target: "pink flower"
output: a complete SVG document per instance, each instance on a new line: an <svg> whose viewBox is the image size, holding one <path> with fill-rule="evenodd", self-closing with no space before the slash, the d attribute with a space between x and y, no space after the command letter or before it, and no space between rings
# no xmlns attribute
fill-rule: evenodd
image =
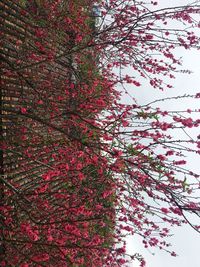
<svg viewBox="0 0 200 267"><path fill-rule="evenodd" d="M149 40L153 39L153 35L151 34L147 34L146 37L147 40Z"/></svg>
<svg viewBox="0 0 200 267"><path fill-rule="evenodd" d="M75 87L74 83L71 83L70 85L70 89L74 89Z"/></svg>
<svg viewBox="0 0 200 267"><path fill-rule="evenodd" d="M173 250L171 253L171 257L172 256L176 257L177 256L175 252Z"/></svg>
<svg viewBox="0 0 200 267"><path fill-rule="evenodd" d="M174 164L177 165L182 165L186 164L186 161L185 160L182 160L178 161L174 161Z"/></svg>
<svg viewBox="0 0 200 267"><path fill-rule="evenodd" d="M141 86L141 84L139 82L135 81L133 81L133 84L137 87Z"/></svg>
<svg viewBox="0 0 200 267"><path fill-rule="evenodd" d="M161 211L166 214L170 212L169 211L167 208L161 208Z"/></svg>
<svg viewBox="0 0 200 267"><path fill-rule="evenodd" d="M76 167L77 170L81 170L83 166L82 167L82 163L78 163L76 166Z"/></svg>
<svg viewBox="0 0 200 267"><path fill-rule="evenodd" d="M77 35L76 38L76 42L78 42L78 43L82 41L82 39L83 39L81 35Z"/></svg>
<svg viewBox="0 0 200 267"><path fill-rule="evenodd" d="M200 148L200 142L197 142L197 147Z"/></svg>
<svg viewBox="0 0 200 267"><path fill-rule="evenodd" d="M66 18L64 18L65 23L67 24L71 24L72 22L72 20L68 17Z"/></svg>
<svg viewBox="0 0 200 267"><path fill-rule="evenodd" d="M196 98L200 98L200 93L197 93L195 97Z"/></svg>
<svg viewBox="0 0 200 267"><path fill-rule="evenodd" d="M50 176L49 174L43 174L42 176L43 180L48 181L49 181L51 177Z"/></svg>
<svg viewBox="0 0 200 267"><path fill-rule="evenodd" d="M37 28L35 31L35 33L36 37L40 38L45 36L46 35L44 30L40 28Z"/></svg>
<svg viewBox="0 0 200 267"><path fill-rule="evenodd" d="M122 123L123 127L126 127L130 124L128 122L123 120Z"/></svg>
<svg viewBox="0 0 200 267"><path fill-rule="evenodd" d="M174 154L174 151L170 150L166 152L166 156L170 156Z"/></svg>
<svg viewBox="0 0 200 267"><path fill-rule="evenodd" d="M43 193L47 190L48 186L47 184L46 184L42 186L38 189L38 193Z"/></svg>
<svg viewBox="0 0 200 267"><path fill-rule="evenodd" d="M121 247L121 248L116 249L116 251L118 254L122 254L126 252L126 251L125 247Z"/></svg>
<svg viewBox="0 0 200 267"><path fill-rule="evenodd" d="M81 173L78 173L78 176L80 181L84 180L85 177L83 173L79 172Z"/></svg>
<svg viewBox="0 0 200 267"><path fill-rule="evenodd" d="M66 171L70 170L69 169L69 166L66 162L65 167Z"/></svg>
<svg viewBox="0 0 200 267"><path fill-rule="evenodd" d="M42 100L38 100L38 104L41 104L39 105L43 104L43 101Z"/></svg>
<svg viewBox="0 0 200 267"><path fill-rule="evenodd" d="M27 109L25 108L21 108L21 112L22 114L26 114L27 113Z"/></svg>
<svg viewBox="0 0 200 267"><path fill-rule="evenodd" d="M49 260L49 255L46 253L42 253L44 254L39 254L32 257L32 261L33 260L37 262L44 262Z"/></svg>
<svg viewBox="0 0 200 267"><path fill-rule="evenodd" d="M49 242L53 241L53 239L52 235L48 235L47 241L48 240Z"/></svg>
<svg viewBox="0 0 200 267"><path fill-rule="evenodd" d="M158 159L162 161L167 159L166 158L165 156L160 154L160 155L157 156Z"/></svg>
<svg viewBox="0 0 200 267"><path fill-rule="evenodd" d="M32 231L31 230L28 234L30 239L33 241L35 241L39 240L39 236L35 233Z"/></svg>

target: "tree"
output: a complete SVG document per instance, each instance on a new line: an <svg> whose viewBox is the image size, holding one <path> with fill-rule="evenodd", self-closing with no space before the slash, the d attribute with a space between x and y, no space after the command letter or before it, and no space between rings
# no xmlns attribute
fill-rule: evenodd
<svg viewBox="0 0 200 267"><path fill-rule="evenodd" d="M139 73L141 77L148 78L151 86L160 89L172 86L165 83L164 77L173 78L182 62L174 56L174 49L180 46L186 49L199 48L199 38L190 30L199 26L194 18L199 12L198 1L186 6L154 10L155 2L127 1L84 1L21 1L14 3L2 0L4 21L3 33L5 40L2 47L3 76L3 99L2 103L4 137L2 143L5 156L2 180L4 205L2 211L3 223L2 240L6 256L0 265L25 267L30 266L121 266L126 264L125 235L130 234L140 234L143 238L144 247L157 246L171 253L165 240L169 233L169 227L161 227L159 223L164 221L168 226L188 223L198 232L200 226L193 225L186 217L187 212L199 215L199 200L193 193L199 186L199 175L187 169L184 153L188 151L199 155L199 140L193 140L189 137L185 140L175 140L167 131L181 128L185 131L190 128L199 126L200 120L192 118L193 111L171 113L154 108L150 105L141 106L134 102L130 105L120 103L120 92L115 88L119 83L126 92L126 82L136 87L141 86L135 73ZM95 17L92 12L93 8L97 3L102 15L100 24L95 23ZM129 255L130 259L139 259L142 267L146 264L139 255ZM127 66L133 67L134 75L130 76L125 73ZM171 28L170 20L177 20L179 28ZM189 97L199 99L198 95Z"/></svg>

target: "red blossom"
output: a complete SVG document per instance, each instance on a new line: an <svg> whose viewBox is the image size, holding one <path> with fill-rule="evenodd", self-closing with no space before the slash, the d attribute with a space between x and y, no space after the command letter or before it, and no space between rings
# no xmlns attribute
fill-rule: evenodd
<svg viewBox="0 0 200 267"><path fill-rule="evenodd" d="M43 254L39 254L32 257L32 260L36 262L45 262L49 260L49 255L46 253L41 253Z"/></svg>
<svg viewBox="0 0 200 267"><path fill-rule="evenodd" d="M161 208L161 211L166 214L170 213L168 212L170 211L166 208Z"/></svg>
<svg viewBox="0 0 200 267"><path fill-rule="evenodd" d="M172 87L166 79L174 77L182 63L176 58L175 51L178 45L186 49L199 46L197 36L191 31L179 31L170 24L171 19L192 27L199 26L191 16L200 10L194 5L190 7L166 8L157 12L153 6L159 4L154 1L141 5L117 0L103 1L100 5L102 26L95 26L98 20L92 16L93 1L68 1L67 5L63 5L63 1L22 1L29 3L5 5L4 14L15 14L19 21L16 33L12 36L15 26L11 16L7 16L2 32L5 42L3 42L3 103L3 135L5 140L1 145L5 153L5 175L1 177L5 205L0 210L5 218L3 230L6 247L6 261L1 262L2 266L12 266L31 267L36 265L57 266L122 266L126 264L126 246L124 238L127 234L138 234L145 237L144 247L155 246L168 251L168 245L165 239L169 234L168 226L175 225L179 226L185 222L182 215L189 211L195 215L200 206L191 200L193 191L199 188L198 175L180 166L186 163L184 153L195 151L191 146L200 147L200 142L194 140L188 136L188 140L175 140L172 133L178 128L186 129L199 126L200 120L194 118L194 112L186 107L184 111L171 112L154 106L162 100L140 106L129 88L140 87L146 78L152 87L161 90ZM130 96L132 103L122 103L120 89ZM141 267L145 266L145 262L139 255L128 258L138 259ZM183 181L180 174L190 177ZM112 14L111 22L105 18ZM132 69L131 74L127 75L127 69ZM179 160L170 159L174 154ZM190 179L196 180L188 186ZM5 25L10 25L7 33ZM194 98L200 98L199 92ZM17 16L23 12L23 17ZM160 28L160 23L166 26Z"/></svg>
<svg viewBox="0 0 200 267"><path fill-rule="evenodd" d="M27 112L27 109L23 107L21 109L21 113L24 114L28 113Z"/></svg>

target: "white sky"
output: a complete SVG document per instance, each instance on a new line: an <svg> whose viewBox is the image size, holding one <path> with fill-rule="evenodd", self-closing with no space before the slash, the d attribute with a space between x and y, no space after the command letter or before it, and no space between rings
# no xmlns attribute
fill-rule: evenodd
<svg viewBox="0 0 200 267"><path fill-rule="evenodd" d="M127 240L129 253L133 254L137 252L143 255L146 259L148 267L200 267L200 234L196 233L193 229L188 226L176 228L173 229L174 236L167 240L171 242L173 246L171 250L175 250L179 256L177 257L173 257L166 253L159 250L152 249L152 251L146 251L136 237L130 238ZM189 69L195 73L189 74L178 74L176 80L173 80L174 88L168 90L163 92L154 89L149 86L149 83L140 87L129 88L129 92L138 100L139 104L145 104L153 100L170 96L189 94L195 94L200 91L200 51L186 51L182 49L178 49L177 54L183 57L183 69ZM170 109L177 109L177 105L184 110L187 102L189 108L200 108L199 98L197 101L191 100L177 102L176 100L170 102L162 103L163 109L168 109L170 104ZM173 6L187 4L191 1L185 0L160 0L159 2L163 8L163 6ZM200 173L200 162L195 158L192 157L186 160L189 160L189 167L193 168L198 173ZM200 133L200 129L195 128L191 134L195 137ZM129 265L131 266L138 267L137 261ZM130 102L127 98L125 102ZM155 253L154 257L151 253ZM199 220L197 223L200 224Z"/></svg>
<svg viewBox="0 0 200 267"><path fill-rule="evenodd" d="M179 256L177 257L172 257L166 253L159 250L154 249L150 252L144 249L137 237L130 238L128 241L128 250L132 255L136 252L143 254L146 259L148 267L200 267L200 234L196 233L192 228L188 226L176 228L173 229L174 236L167 240L171 242L173 246L172 249L176 251ZM186 53L181 50L179 52L183 57L184 64L185 68L193 71L194 73L189 75L185 74L179 74L174 82L174 88L168 90L163 92L154 89L147 86L132 88L132 93L136 98L140 104L145 104L153 100L164 97L188 94L194 94L200 91L200 52L188 51ZM178 100L162 103L163 108L169 109L169 102L170 104L170 109L177 109L177 105L184 110L187 104L189 108L200 108L199 98L197 101L191 100L181 101L177 102ZM200 162L197 161L197 158L190 157L187 161L189 166L198 173L200 173ZM195 137L200 133L200 129L196 128L191 130L194 137ZM138 267L137 261L130 266ZM200 220L196 222L200 225ZM154 257L151 253L155 253Z"/></svg>

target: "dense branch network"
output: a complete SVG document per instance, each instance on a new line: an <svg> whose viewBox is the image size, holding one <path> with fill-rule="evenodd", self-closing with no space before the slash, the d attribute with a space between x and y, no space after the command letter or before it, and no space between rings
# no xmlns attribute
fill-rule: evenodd
<svg viewBox="0 0 200 267"><path fill-rule="evenodd" d="M85 0L63 1L2 1L3 38L1 54L2 68L2 102L1 109L3 138L1 144L3 151L3 167L0 186L2 206L1 213L2 234L1 247L1 266L15 266L26 267L37 266L76 267L126 266L129 260L138 259L143 267L146 261L138 254L128 255L126 251L126 235L137 235L142 237L145 248L158 247L172 253L166 240L170 231L169 227L188 223L198 232L200 227L188 220L187 213L191 213L199 217L200 207L198 195L199 185L199 174L188 169L186 159L187 153L192 153L199 157L200 151L199 136L195 139L190 136L188 129L199 127L200 121L194 117L200 110L165 111L153 105L170 99L163 99L141 106L134 99L132 104L122 104L121 97L128 84L139 88L142 84L142 78L148 79L151 86L162 90L171 86L164 78L173 79L181 63L175 56L174 51L178 46L187 49L199 49L199 37L191 30L200 27L194 16L200 14L198 0L185 6L156 9L157 2L151 1L89 1ZM178 130L184 131L186 138L181 140L174 138L173 133ZM190 98L199 101L200 94L179 96L175 99ZM126 75L127 67L132 67L133 75ZM172 21L177 21L175 28Z"/></svg>

